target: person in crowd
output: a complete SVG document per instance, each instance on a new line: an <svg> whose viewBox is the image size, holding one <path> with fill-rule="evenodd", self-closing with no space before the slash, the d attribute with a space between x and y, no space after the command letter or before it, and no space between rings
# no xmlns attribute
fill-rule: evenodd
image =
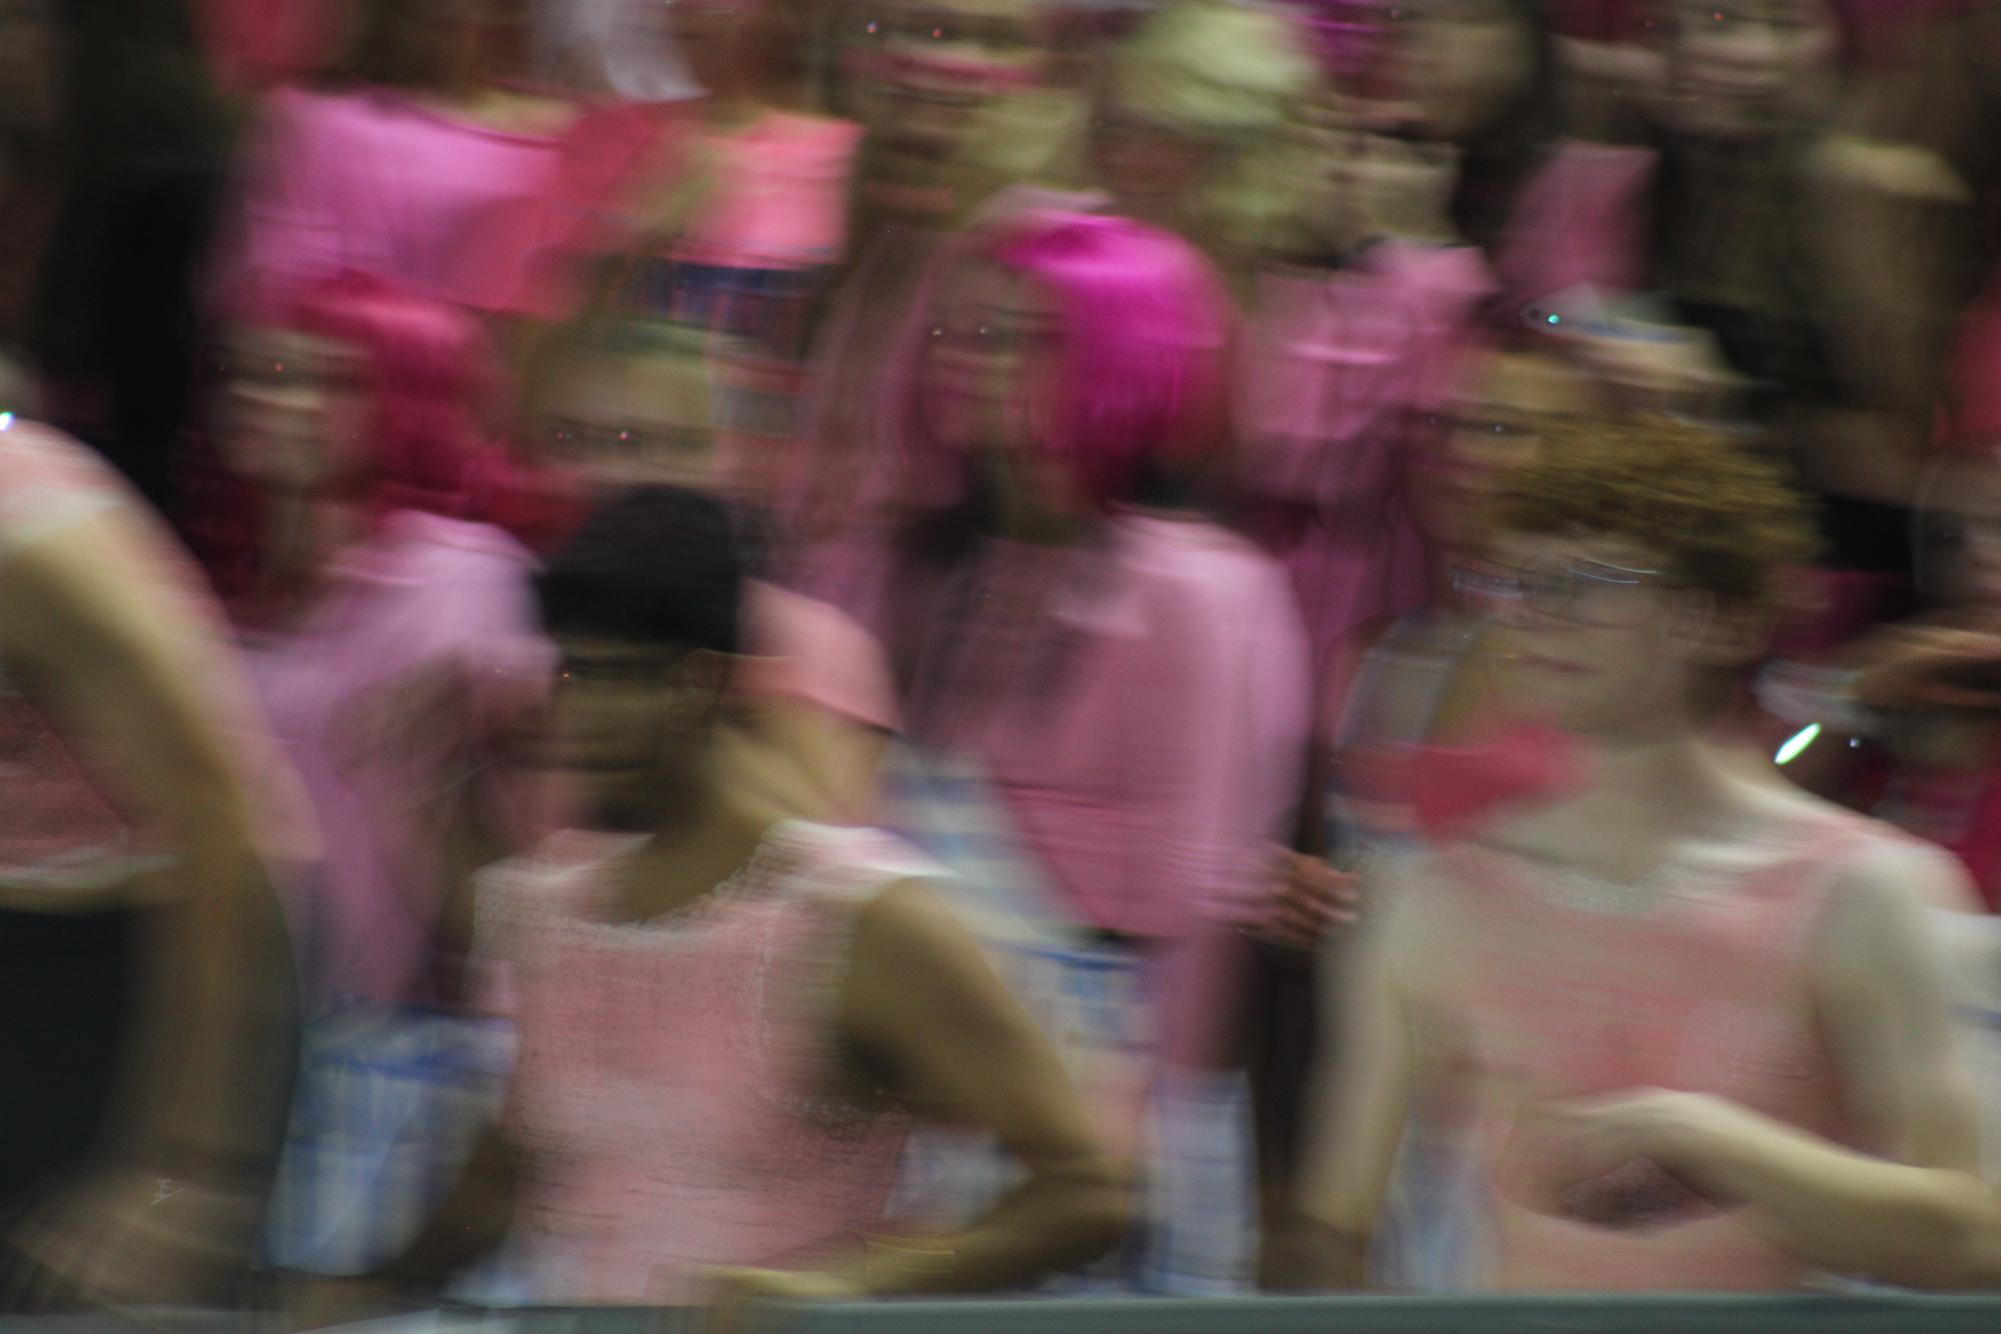
<svg viewBox="0 0 2001 1334"><path fill-rule="evenodd" d="M1153 1085L1181 1120L1163 1135L1210 1141L1165 1152L1192 1164L1231 1135L1235 1010L1245 940L1235 927L1259 881L1267 843L1288 834L1308 723L1306 657L1297 615L1279 566L1204 515L1195 503L1225 434L1234 319L1219 276L1194 245L1130 219L1033 212L987 227L939 292L933 337L914 372L909 432L929 473L920 486L955 509L910 543L913 570L899 599L920 630L910 712L913 735L932 751L972 758L1057 912L1143 971L1161 1045ZM1208 1275L1190 1258L1181 1282L1230 1285L1227 1257ZM1217 1237L1227 1230L1229 1180L1218 1177Z"/></svg>
<svg viewBox="0 0 2001 1334"><path fill-rule="evenodd" d="M1685 425L1589 420L1544 429L1537 459L1500 483L1483 591L1496 622L1486 652L1497 702L1486 732L1518 760L1470 780L1448 751L1414 759L1410 801L1433 812L1430 846L1386 874L1346 958L1316 1145L1300 1190L1299 1276L1311 1285L1358 1285L1414 1088L1441 1080L1471 1108L1490 1233L1482 1281L1506 1289L1784 1289L1800 1282L1804 1268L1749 1229L1746 1220L1644 1159L1597 1170L1540 1134L1523 1109L1550 1099L1662 1086L1715 1095L1889 1159L1948 1172L1972 1172L1976 1146L1968 1099L1952 1058L1937 963L1921 909L1965 902L1964 874L1943 855L1867 820L1750 774L1706 737L1704 725L1769 632L1781 566L1810 552L1802 509L1769 468L1729 441Z"/></svg>
<svg viewBox="0 0 2001 1334"><path fill-rule="evenodd" d="M1042 192L1076 187L1075 147L1081 142L1083 99L1053 83L1054 14L1025 0L929 0L884 6L867 49L861 115L867 131L859 164L852 260L821 327L798 434L798 457L780 499L781 583L838 605L864 623L896 653L894 603L895 536L929 501L908 493L902 433L908 371L928 333L929 290L951 262L947 251L965 228Z"/></svg>
<svg viewBox="0 0 2001 1334"><path fill-rule="evenodd" d="M293 978L276 889L314 853L315 836L295 783L270 742L198 571L129 485L86 447L20 415L0 412L0 713L6 756L0 794L0 1047L0 1309L15 1312L231 1300L248 1269L288 1101L294 1039Z"/></svg>
<svg viewBox="0 0 2001 1334"><path fill-rule="evenodd" d="M264 1247L268 1263L338 1272L382 1259L414 1209L404 1196L452 1169L451 1116L438 1114L400 1182L388 1168L411 1099L441 1096L440 1079L413 1068L421 1051L437 1063L472 1040L461 1019L471 871L528 841L541 812L509 741L539 706L552 666L534 619L528 550L487 518L512 481L510 464L482 429L498 387L491 344L472 316L361 274L274 292L242 309L217 350L210 421L216 464L194 487L190 520L233 613L243 658L273 732L301 777L327 844L292 907L305 1022L300 1096ZM358 1067L405 1083L356 1121Z"/></svg>
<svg viewBox="0 0 2001 1334"><path fill-rule="evenodd" d="M454 301L495 317L541 315L562 293L552 255L612 205L616 190L656 151L651 127L620 111L582 117L576 102L513 82L511 69L489 58L497 43L489 11L499 0L459 0L418 6L371 0L356 9L352 39L325 79L313 85L278 89L264 100L239 152L230 209L207 282L213 303L227 313L243 286L309 282L358 271L384 277L428 298ZM565 209L563 230L551 235L550 200L558 195Z"/></svg>
<svg viewBox="0 0 2001 1334"><path fill-rule="evenodd" d="M1305 1081L1321 1029L1316 982L1325 985L1318 947L1329 932L1353 920L1359 884L1379 861L1409 852L1428 831L1418 825L1407 786L1407 757L1423 745L1470 746L1488 694L1480 656L1485 627L1467 605L1466 576L1479 554L1485 506L1504 475L1532 460L1544 425L1588 411L1601 400L1599 389L1555 340L1546 338L1467 348L1456 361L1453 383L1416 425L1401 479L1423 547L1426 601L1401 616L1364 622L1320 674L1313 750L1307 773L1300 848L1284 857L1270 918L1262 925L1257 1013L1267 1017L1265 1031L1251 1029L1261 1096L1262 1198L1268 1235L1282 1237L1302 1154ZM1404 1173L1387 1205L1393 1216L1383 1263L1399 1282L1422 1288L1451 1287L1469 1234L1468 1202L1452 1190L1463 1155L1451 1154L1452 1117L1422 1094L1416 1095ZM1268 1282L1282 1273L1282 1247L1270 1247L1263 1257Z"/></svg>
<svg viewBox="0 0 2001 1334"><path fill-rule="evenodd" d="M1186 0L1153 12L1114 52L1093 130L1093 163L1115 211L1175 232L1201 245L1225 272L1239 279L1272 243L1291 201L1274 159L1274 148L1296 104L1305 100L1315 82L1316 65L1302 48L1303 27L1282 11L1201 0Z"/></svg>
<svg viewBox="0 0 2001 1334"><path fill-rule="evenodd" d="M667 483L713 495L731 510L752 576L743 595L746 656L734 681L757 718L744 739L757 739L795 780L785 786L802 815L836 824L873 818L886 742L900 727L900 703L884 650L865 629L837 609L761 578L767 556L759 549L770 519L759 487L726 465L716 430L712 334L708 330L642 317L600 314L553 331L540 350L523 397L532 451L578 480L583 497L573 521L635 486Z"/></svg>
<svg viewBox="0 0 2001 1334"><path fill-rule="evenodd" d="M978 949L926 883L938 869L888 835L785 819L729 781L726 685L739 642L742 563L726 511L692 492L646 487L600 508L552 560L537 583L544 624L562 652L549 757L587 779L597 834L569 831L485 875L480 899L480 957L519 1038L505 1112L429 1225L371 1280L321 1288L341 1301L380 1299L384 1288L421 1293L511 1229L539 1302L676 1304L750 1292L831 1296L982 1290L1093 1257L1117 1241L1129 1215L1129 1174L1096 1138L1049 1045L989 971ZM957 1121L998 1135L1026 1170L1018 1188L987 1217L954 1234L904 1235L881 1211L910 1117Z"/></svg>

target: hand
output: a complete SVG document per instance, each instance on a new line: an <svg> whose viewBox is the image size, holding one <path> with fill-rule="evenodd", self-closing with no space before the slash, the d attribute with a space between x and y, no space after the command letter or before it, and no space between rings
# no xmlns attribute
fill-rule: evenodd
<svg viewBox="0 0 2001 1334"><path fill-rule="evenodd" d="M261 1215L257 1199L249 1190L221 1189L202 1183L161 1178L156 1172L124 1165L101 1167L77 1178L14 1227L4 1241L11 1268L0 1276L0 1309L37 1311L82 1306L188 1305L233 1300L236 1285L248 1271Z"/></svg>
<svg viewBox="0 0 2001 1334"><path fill-rule="evenodd" d="M1258 901L1246 929L1274 943L1301 949L1312 949L1331 930L1357 921L1360 892L1358 878L1336 870L1321 859L1281 849L1271 863L1265 896Z"/></svg>
<svg viewBox="0 0 2001 1334"><path fill-rule="evenodd" d="M717 1270L710 1275L709 1323L704 1327L712 1334L741 1334L756 1328L756 1307L771 1303L822 1303L860 1300L867 1295L859 1283L830 1273L742 1267Z"/></svg>
<svg viewBox="0 0 2001 1334"><path fill-rule="evenodd" d="M1730 1133L1733 1122L1750 1114L1708 1095L1667 1090L1645 1089L1604 1096L1530 1104L1519 1114L1515 1131L1504 1151L1498 1173L1502 1191L1535 1211L1610 1227L1634 1228L1680 1221L1723 1202L1700 1184L1702 1146Z"/></svg>

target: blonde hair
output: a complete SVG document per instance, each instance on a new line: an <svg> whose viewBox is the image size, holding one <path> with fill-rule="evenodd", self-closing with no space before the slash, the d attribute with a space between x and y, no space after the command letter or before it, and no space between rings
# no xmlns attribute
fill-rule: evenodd
<svg viewBox="0 0 2001 1334"><path fill-rule="evenodd" d="M1312 91L1319 76L1301 25L1278 9L1216 0L1184 0L1152 15L1117 53L1109 90L1120 106L1218 151L1218 165L1186 204L1190 224L1213 243L1244 251L1258 249L1294 210L1293 157L1285 151L1284 133L1296 103Z"/></svg>

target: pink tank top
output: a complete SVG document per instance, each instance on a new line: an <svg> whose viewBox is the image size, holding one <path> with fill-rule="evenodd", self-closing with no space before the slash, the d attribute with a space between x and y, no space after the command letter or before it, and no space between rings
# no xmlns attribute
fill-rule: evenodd
<svg viewBox="0 0 2001 1334"><path fill-rule="evenodd" d="M1624 911L1603 896L1608 887L1480 845L1460 844L1439 852L1440 911L1479 926L1461 933L1461 964L1443 984L1456 1031L1447 1040L1488 1086L1509 1086L1526 1098L1554 1098L1651 1087L1712 1093L1838 1142L1848 1138L1830 1053L1817 1026L1806 973L1809 941L1841 867L1867 839L1895 836L1862 818L1838 812L1776 833L1749 870L1738 872L1687 872L1656 887L1657 907ZM1688 1197L1633 1227L1593 1226L1530 1208L1524 1196L1595 1185L1560 1180L1561 1163L1512 1143L1513 1119L1488 1112L1478 1132L1492 1190L1494 1282L1512 1290L1774 1290L1794 1287L1805 1272L1732 1218Z"/></svg>
<svg viewBox="0 0 2001 1334"><path fill-rule="evenodd" d="M730 881L680 914L640 923L613 919L616 873L641 840L570 832L488 873L482 886L479 955L514 1019L520 1045L504 1121L522 1156L517 1227L536 1301L589 1304L680 1304L700 1300L702 1275L717 1265L782 1265L853 1237L881 1219L907 1130L901 1113L860 1108L841 1096L837 1019L855 915L874 893L899 880L940 875L936 867L886 834L789 822L772 827L754 859Z"/></svg>

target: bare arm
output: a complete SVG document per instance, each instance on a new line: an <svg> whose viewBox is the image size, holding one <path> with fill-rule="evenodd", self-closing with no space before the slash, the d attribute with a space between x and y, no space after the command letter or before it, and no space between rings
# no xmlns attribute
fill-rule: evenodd
<svg viewBox="0 0 2001 1334"><path fill-rule="evenodd" d="M1263 1265L1271 1287L1349 1290L1365 1286L1367 1256L1402 1135L1410 1097L1413 1065L1407 998L1398 974L1411 927L1409 905L1396 893L1376 900L1380 906L1357 933L1335 935L1325 947L1330 957L1322 1044L1310 1090L1307 1142L1294 1215L1282 1229Z"/></svg>
<svg viewBox="0 0 2001 1334"><path fill-rule="evenodd" d="M169 911L157 915L162 935L148 943L139 1012L151 1025L150 1061L130 1094L156 1134L196 1160L189 1172L242 1151L228 1098L242 1056L239 1023L259 998L249 994L249 952L283 947L269 937L270 883L253 843L252 799L232 758L230 703L248 704L249 693L215 622L202 620L161 560L172 554L133 510L117 505L69 522L12 551L0 571L0 647L35 697L70 732L101 747L142 804L159 817L171 835L178 861L157 883Z"/></svg>
<svg viewBox="0 0 2001 1334"><path fill-rule="evenodd" d="M871 1295L992 1289L1091 1261L1123 1237L1133 1207L1131 1170L1104 1147L1051 1044L991 969L975 940L928 888L912 881L887 890L861 912L842 1014L846 1035L887 1075L898 1097L930 1118L991 1131L1026 1170L1026 1179L984 1218L957 1233L877 1246L839 1271Z"/></svg>
<svg viewBox="0 0 2001 1334"><path fill-rule="evenodd" d="M1611 1169L1639 1157L1651 1159L1718 1201L1740 1205L1744 1223L1790 1256L1817 1267L1914 1287L1959 1288L2001 1285L2001 1196L1968 1173L1952 1169L1912 1167L1859 1154L1720 1099L1682 1092L1647 1091L1549 1107L1535 1113L1587 1169Z"/></svg>
<svg viewBox="0 0 2001 1334"><path fill-rule="evenodd" d="M1976 1106L1954 1050L1938 946L1925 911L1973 902L1958 863L1936 849L1899 841L1868 850L1847 871L1848 882L1830 904L1811 949L1813 1000L1835 1058L1848 1112L1869 1151L1904 1163L1971 1172L1979 1171Z"/></svg>

